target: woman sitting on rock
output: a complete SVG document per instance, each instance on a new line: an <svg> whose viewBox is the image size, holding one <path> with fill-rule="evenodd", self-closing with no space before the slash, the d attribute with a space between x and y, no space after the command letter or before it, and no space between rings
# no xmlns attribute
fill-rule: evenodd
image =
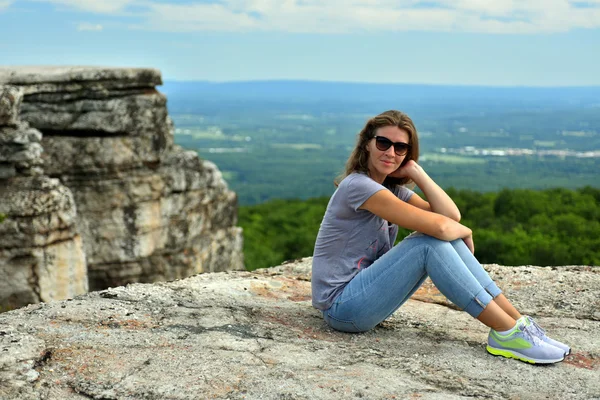
<svg viewBox="0 0 600 400"><path fill-rule="evenodd" d="M312 269L312 305L322 311L325 322L334 329L346 332L363 332L371 329L387 318L407 300L429 276L440 292L456 305L490 328L487 349L489 353L533 363L555 363L563 360L570 351L569 346L549 338L531 317L521 315L503 294L474 256L474 244L471 229L459 223L461 214L454 202L427 174L417 162L419 148L416 128L408 115L398 111L387 111L369 120L358 136L358 141L346 165L345 173L330 200L316 240ZM415 231L393 248L399 226ZM425 195L427 202L404 186L409 183L415 183Z"/></svg>

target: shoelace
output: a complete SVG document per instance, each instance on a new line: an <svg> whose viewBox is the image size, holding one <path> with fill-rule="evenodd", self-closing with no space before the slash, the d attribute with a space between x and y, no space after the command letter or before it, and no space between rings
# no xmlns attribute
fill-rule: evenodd
<svg viewBox="0 0 600 400"><path fill-rule="evenodd" d="M530 326L523 326L522 332L523 332L528 339L532 342L534 346L539 346L539 345L544 342L537 336L532 332Z"/></svg>
<svg viewBox="0 0 600 400"><path fill-rule="evenodd" d="M530 326L532 326L534 330L534 333L538 335L540 337L544 337L545 335L545 330L538 325L536 321L529 317L527 318L530 323Z"/></svg>

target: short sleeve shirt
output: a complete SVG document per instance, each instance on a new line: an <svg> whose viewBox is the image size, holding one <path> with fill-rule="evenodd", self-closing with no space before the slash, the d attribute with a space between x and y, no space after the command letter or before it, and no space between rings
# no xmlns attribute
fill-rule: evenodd
<svg viewBox="0 0 600 400"><path fill-rule="evenodd" d="M312 303L315 308L322 310L328 309L347 284L362 269L367 268L376 260L392 248L399 228L369 211L360 209L364 202L377 192L389 189L362 173L352 173L341 182L329 201L315 244L312 268ZM408 202L414 192L402 186L397 186L392 190L399 199Z"/></svg>

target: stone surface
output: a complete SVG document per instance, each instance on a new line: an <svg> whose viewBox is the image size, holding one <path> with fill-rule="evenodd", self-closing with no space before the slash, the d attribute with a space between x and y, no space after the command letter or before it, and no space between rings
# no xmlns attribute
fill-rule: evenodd
<svg viewBox="0 0 600 400"><path fill-rule="evenodd" d="M75 229L76 211L72 193L56 179L43 175L42 160L41 133L19 119L19 107L23 90L10 86L0 86L0 214L6 217L0 224L0 309L9 309L36 302L68 298L87 292L88 284L87 271L81 238Z"/></svg>
<svg viewBox="0 0 600 400"><path fill-rule="evenodd" d="M12 176L21 175L40 175L42 172L43 161L41 156L43 151L41 143L42 136L40 132L34 129L30 128L28 124L23 122L10 126L0 127L0 164L8 165L12 166L16 173Z"/></svg>
<svg viewBox="0 0 600 400"><path fill-rule="evenodd" d="M70 298L88 291L88 281L86 263L81 238L75 228L76 209L71 192L56 179L41 176L37 177L20 177L0 182L0 213L7 217L0 225L0 272L4 278L0 280L0 305L9 308L17 307L36 302Z"/></svg>
<svg viewBox="0 0 600 400"><path fill-rule="evenodd" d="M160 71L155 69L141 68L120 68L85 66L30 66L4 67L0 66L0 84L8 85L23 86L26 94L30 95L35 99L41 99L58 100L84 98L110 98L112 90L127 90L134 92L146 88L152 88L162 83Z"/></svg>
<svg viewBox="0 0 600 400"><path fill-rule="evenodd" d="M600 267L486 267L521 311L535 316L554 338L570 343L574 352L561 363L549 366L535 366L486 354L484 345L488 329L467 314L446 306L431 286L422 289L386 321L367 334L347 334L330 330L310 303L310 258L260 271L204 274L168 283L130 285L83 295L72 300L31 306L0 315L0 397L8 399L179 399L202 398L231 399L334 399L347 398L388 399L398 398L455 399L468 397L502 399L539 398L588 399L600 397L600 322L596 316L600 294Z"/></svg>
<svg viewBox="0 0 600 400"><path fill-rule="evenodd" d="M0 85L0 126L12 125L16 123L22 99L23 94L22 90L14 86L10 86Z"/></svg>
<svg viewBox="0 0 600 400"><path fill-rule="evenodd" d="M237 228L237 197L229 189L215 165L199 159L196 153L186 151L173 144L173 125L166 108L167 98L155 89L161 82L160 72L153 69L102 68L96 67L19 67L15 68L0 68L0 82L19 85L24 95L20 117L44 134L41 143L46 174L60 179L73 193L77 209L76 226L81 235L87 259L91 290L135 282L150 282L180 278L201 272L243 269L241 228ZM0 169L0 174L11 175L12 169Z"/></svg>
<svg viewBox="0 0 600 400"><path fill-rule="evenodd" d="M43 163L41 157L42 151L41 140L42 136L40 132L29 127L27 123L23 122L18 118L23 96L23 90L18 87L0 84L0 179L7 179L19 175L40 175L42 171L41 167Z"/></svg>
<svg viewBox="0 0 600 400"><path fill-rule="evenodd" d="M3 200L0 204L0 212L10 217L1 224L2 240L0 248L15 248L21 246L43 246L57 240L65 240L63 236L52 238L54 234L59 235L69 230L75 221L76 211L71 192L57 180L43 176L34 178L22 177L5 181L0 188L0 193Z"/></svg>
<svg viewBox="0 0 600 400"><path fill-rule="evenodd" d="M168 145L167 140L172 138L169 131L165 96L159 93L154 89L148 89L142 94L136 94L113 92L111 98L103 99L86 99L68 100L64 98L57 98L52 102L43 102L28 95L25 96L25 101L22 107L21 118L27 121L32 125L46 133L64 136L84 137L89 136L145 136L156 147L155 151L164 150Z"/></svg>

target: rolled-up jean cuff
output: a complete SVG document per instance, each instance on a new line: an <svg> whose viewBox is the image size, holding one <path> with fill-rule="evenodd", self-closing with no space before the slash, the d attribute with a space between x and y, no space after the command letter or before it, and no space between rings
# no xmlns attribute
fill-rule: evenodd
<svg viewBox="0 0 600 400"><path fill-rule="evenodd" d="M502 290L492 281L490 284L485 287L485 290L493 297L491 298L495 298L502 293Z"/></svg>
<svg viewBox="0 0 600 400"><path fill-rule="evenodd" d="M477 318L484 309L493 299L491 295L483 288L473 297L473 298L469 304L464 308L464 312L465 311L475 318Z"/></svg>

